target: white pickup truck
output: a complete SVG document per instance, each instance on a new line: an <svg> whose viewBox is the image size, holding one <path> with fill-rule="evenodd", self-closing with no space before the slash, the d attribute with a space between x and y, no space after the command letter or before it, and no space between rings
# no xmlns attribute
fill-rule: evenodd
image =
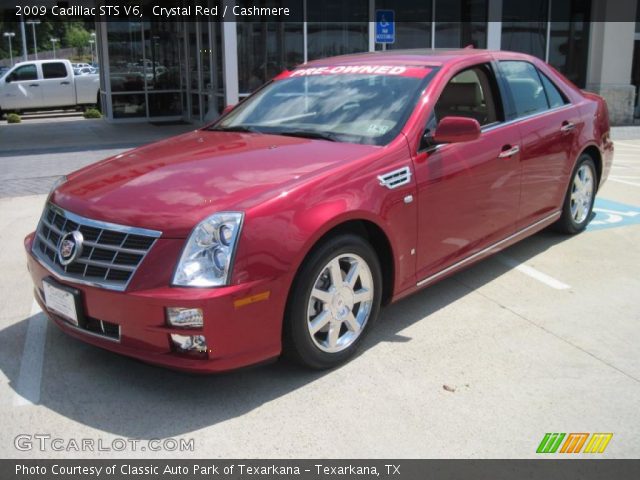
<svg viewBox="0 0 640 480"><path fill-rule="evenodd" d="M0 118L3 112L19 112L27 110L39 110L99 104L99 76L94 74L75 76L71 63L67 60L38 60L18 63L0 78Z"/></svg>

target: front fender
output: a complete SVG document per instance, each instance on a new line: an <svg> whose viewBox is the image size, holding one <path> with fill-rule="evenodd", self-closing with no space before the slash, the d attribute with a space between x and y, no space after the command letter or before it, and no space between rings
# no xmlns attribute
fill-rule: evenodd
<svg viewBox="0 0 640 480"><path fill-rule="evenodd" d="M347 222L361 220L374 224L384 233L391 247L394 270L394 296L399 292L415 285L415 261L417 208L415 180L394 190L381 185L378 175L404 166L412 167L405 140L400 147L387 149L375 158L362 159L307 182L291 191L280 193L276 198L246 212L245 220L236 258L237 262L234 269L234 282L241 282L270 277L280 276L291 282L307 255L322 238L334 229Z"/></svg>

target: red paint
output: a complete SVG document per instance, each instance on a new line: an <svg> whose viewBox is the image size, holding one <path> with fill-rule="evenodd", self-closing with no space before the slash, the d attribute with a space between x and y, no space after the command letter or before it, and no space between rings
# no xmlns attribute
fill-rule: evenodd
<svg viewBox="0 0 640 480"><path fill-rule="evenodd" d="M438 124L434 136L434 140L438 143L454 143L467 142L475 140L480 136L481 132L480 126L477 120L471 118L461 117L444 117Z"/></svg>
<svg viewBox="0 0 640 480"><path fill-rule="evenodd" d="M602 183L609 173L613 151L605 102L596 95L583 93L543 62L523 54L474 50L435 52L429 50L410 54L373 53L312 62L302 68L373 65L402 66L426 72L439 67L398 137L383 147L268 135L198 130L125 153L77 171L50 198L62 208L93 219L163 231L124 293L80 285L87 315L121 325L122 340L119 344L79 333L56 320L62 329L86 342L152 363L193 371L212 372L241 367L280 355L282 319L291 283L304 258L322 236L345 221L360 220L376 225L389 240L393 259L392 296L393 301L417 290L417 282L507 237L559 209L573 167L580 153L592 145L602 157ZM446 83L463 68L500 59L528 60L555 82L571 102L568 107L486 130L473 140L469 120L442 125L441 135L457 142L422 151L419 144L428 118ZM207 289L170 287L171 277L185 240L195 224L212 213L226 210L243 211L245 216L229 287ZM205 315L204 332L212 350L207 360L187 358L171 353L163 308L170 306L202 308ZM381 186L378 175L406 166L412 170L411 183L393 190ZM42 278L51 275L29 254L29 269L36 288L41 288ZM269 299L236 309L233 301L270 290ZM498 158L500 151L517 144L521 151L508 158ZM578 127L568 134L559 133L564 121L571 121ZM32 235L24 241L27 252L31 251ZM527 232L531 234L547 225L548 221ZM412 194L413 202L404 202Z"/></svg>

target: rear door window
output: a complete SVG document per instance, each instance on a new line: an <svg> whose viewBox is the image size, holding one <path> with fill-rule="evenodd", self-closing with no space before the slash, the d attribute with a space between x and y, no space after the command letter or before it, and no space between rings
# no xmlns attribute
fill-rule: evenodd
<svg viewBox="0 0 640 480"><path fill-rule="evenodd" d="M43 75L44 79L48 79L63 78L67 77L67 70L65 64L61 62L56 62L54 63L43 63L42 65Z"/></svg>
<svg viewBox="0 0 640 480"><path fill-rule="evenodd" d="M510 88L516 111L517 117L522 117L542 112L549 109L546 93L537 70L532 64L522 61L500 61L500 67L503 75Z"/></svg>

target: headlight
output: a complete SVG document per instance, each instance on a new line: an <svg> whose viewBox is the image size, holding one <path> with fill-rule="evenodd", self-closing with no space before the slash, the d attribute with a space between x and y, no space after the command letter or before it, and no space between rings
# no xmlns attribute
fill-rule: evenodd
<svg viewBox="0 0 640 480"><path fill-rule="evenodd" d="M239 212L221 212L207 218L197 225L188 239L181 256L173 278L173 284L177 286L208 287L222 286L227 284L232 267L233 259L243 220L243 214Z"/></svg>

